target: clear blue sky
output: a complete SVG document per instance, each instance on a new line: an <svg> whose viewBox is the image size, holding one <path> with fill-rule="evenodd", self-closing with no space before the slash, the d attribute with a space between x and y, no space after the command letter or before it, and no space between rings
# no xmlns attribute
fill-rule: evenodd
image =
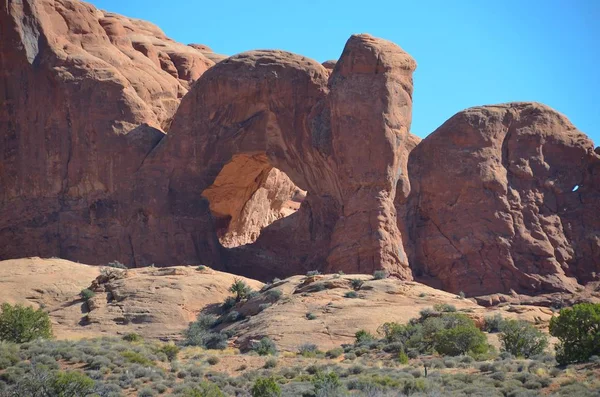
<svg viewBox="0 0 600 397"><path fill-rule="evenodd" d="M296 1L274 0L169 1L159 0L91 0L98 8L150 21L160 26L169 37L184 43L201 43L211 46L216 52L230 55L252 49L281 49L301 54L322 61L338 58L348 37L354 33L368 33L396 42L416 59L418 66L415 76L414 109L412 131L423 138L456 112L471 106L514 101L536 101L544 103L563 113L600 146L600 0L505 0L499 1L477 0L375 0L369 1L343 0L304 0Z"/></svg>

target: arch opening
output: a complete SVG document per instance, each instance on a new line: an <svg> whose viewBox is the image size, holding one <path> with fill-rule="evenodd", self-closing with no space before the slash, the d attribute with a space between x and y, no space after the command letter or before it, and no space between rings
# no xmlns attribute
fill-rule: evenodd
<svg viewBox="0 0 600 397"><path fill-rule="evenodd" d="M278 220L291 215L298 210L307 193L295 185L284 172L272 166L263 152L255 154L237 154L223 167L215 179L212 185L202 192L202 196L209 200L211 212L214 218L217 235L220 242L224 247L231 248L253 243L257 240L262 229Z"/></svg>

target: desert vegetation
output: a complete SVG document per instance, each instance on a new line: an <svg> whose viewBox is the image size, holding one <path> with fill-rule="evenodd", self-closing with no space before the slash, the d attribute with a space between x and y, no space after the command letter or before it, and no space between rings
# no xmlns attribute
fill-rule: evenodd
<svg viewBox="0 0 600 397"><path fill-rule="evenodd" d="M593 343L600 322L596 316L599 305L579 305L561 310L551 323L550 332L559 339L556 358L552 353L546 334L529 323L495 317L487 318L482 328L498 334L501 342L499 351L488 343L488 333L481 331L466 313L441 305L421 312L420 316L405 324L390 322L382 324L375 334L362 329L356 333L354 342L324 352L315 344L301 344L295 352L280 352L275 341L267 336L255 341L243 352L229 346L232 335L219 330L219 324L233 309L218 315L200 314L184 333L180 342L168 343L146 340L136 334L76 341L55 341L43 311L5 304L0 315L0 331L13 326L24 331L19 335L2 332L0 346L0 397L49 396L73 397L80 396L116 397L121 396L217 396L301 396L305 397L439 395L533 396L543 394L557 396L592 396L600 390L600 359L595 355L597 344ZM237 295L239 291L249 292L236 280L232 293ZM576 320L581 326L576 329L587 331L576 332L573 326Z"/></svg>

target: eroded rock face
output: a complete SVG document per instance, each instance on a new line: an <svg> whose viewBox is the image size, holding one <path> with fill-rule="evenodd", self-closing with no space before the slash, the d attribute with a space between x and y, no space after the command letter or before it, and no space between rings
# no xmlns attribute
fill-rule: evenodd
<svg viewBox="0 0 600 397"><path fill-rule="evenodd" d="M563 116L546 106L534 103L513 103L504 105L471 108L457 114L420 143L411 153L408 165L411 188L408 206L408 222L412 269L420 276L429 276L440 281L443 289L477 295L514 290L519 292L572 291L578 287L578 282L589 282L600 269L600 156L594 152L593 143Z"/></svg>
<svg viewBox="0 0 600 397"><path fill-rule="evenodd" d="M308 192L298 212L263 229L255 243L226 253L225 265L228 270L263 278L293 274L306 269L320 269L369 272L383 267L401 278L411 278L396 222L394 202L401 158L409 134L413 71L416 65L412 58L393 43L366 35L350 37L340 60L331 74L321 65L304 57L280 51L252 51L228 58L206 72L183 100L168 136L146 161L144 169L166 167L164 186L168 186L168 201L187 203L201 195L208 199L219 229L226 225L225 238L250 241L255 238L256 231L266 225L265 219L244 230L252 220L242 213L246 208L268 220L279 211L258 206L253 199L274 166L284 172L293 185L281 182L267 190L288 200L300 189ZM277 198L268 205L283 201Z"/></svg>
<svg viewBox="0 0 600 397"><path fill-rule="evenodd" d="M160 142L190 84L215 63L194 48L173 42L152 24L101 11L83 2L66 0L8 1L0 10L0 138L0 257L7 258L27 255L56 256L95 263L104 263L116 259L126 263L150 264L136 261L135 247L148 237L140 235L147 214L137 213L131 209L130 187L137 171L150 151ZM152 250L153 262L184 260L193 249L194 243L165 243L165 236L155 239L156 245L142 248ZM160 225L182 241L186 233L181 224L172 223ZM166 254L183 245L187 245L187 254Z"/></svg>

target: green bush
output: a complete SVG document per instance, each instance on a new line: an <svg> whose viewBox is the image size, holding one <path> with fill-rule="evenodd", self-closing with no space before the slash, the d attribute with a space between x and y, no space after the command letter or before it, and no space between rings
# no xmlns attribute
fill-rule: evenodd
<svg viewBox="0 0 600 397"><path fill-rule="evenodd" d="M398 354L398 361L402 364L408 364L409 360L409 358L407 354L403 351L400 351Z"/></svg>
<svg viewBox="0 0 600 397"><path fill-rule="evenodd" d="M275 368L277 365L277 360L274 358L270 358L266 360L264 366L262 367L266 369Z"/></svg>
<svg viewBox="0 0 600 397"><path fill-rule="evenodd" d="M139 342L143 341L143 340L142 336L136 333L128 333L121 338L124 340L130 342Z"/></svg>
<svg viewBox="0 0 600 397"><path fill-rule="evenodd" d="M373 279L378 280L384 279L388 277L388 275L386 271L382 270L378 270L373 273Z"/></svg>
<svg viewBox="0 0 600 397"><path fill-rule="evenodd" d="M155 362L150 359L146 357L142 354L138 352L129 350L121 352L121 356L127 360L128 362L142 365L147 367L152 366L154 366Z"/></svg>
<svg viewBox="0 0 600 397"><path fill-rule="evenodd" d="M184 397L225 397L225 394L223 394L218 386L212 383L204 381L197 384L192 387L188 387L184 389L181 394Z"/></svg>
<svg viewBox="0 0 600 397"><path fill-rule="evenodd" d="M95 292L91 290L86 288L81 291L80 294L79 294L82 299L86 301L94 297L95 296Z"/></svg>
<svg viewBox="0 0 600 397"><path fill-rule="evenodd" d="M484 328L483 330L490 333L495 333L500 332L501 327L504 320L501 314L499 313L498 313L493 316L489 316L485 317L484 322Z"/></svg>
<svg viewBox="0 0 600 397"><path fill-rule="evenodd" d="M317 345L309 343L306 343L301 345L298 349L298 354L304 357L315 357L318 351L318 349Z"/></svg>
<svg viewBox="0 0 600 397"><path fill-rule="evenodd" d="M373 341L375 340L375 337L370 332L361 329L355 333L356 344L360 344Z"/></svg>
<svg viewBox="0 0 600 397"><path fill-rule="evenodd" d="M170 344L165 344L161 346L158 350L158 352L164 353L167 357L168 361L174 361L177 357L180 351L180 348L176 345L172 343L168 343Z"/></svg>
<svg viewBox="0 0 600 397"><path fill-rule="evenodd" d="M322 274L317 270L311 270L313 271L308 271L306 274L307 278L308 277L316 276Z"/></svg>
<svg viewBox="0 0 600 397"><path fill-rule="evenodd" d="M281 396L281 388L273 378L269 377L270 378L258 378L252 387L251 392L252 397L277 397Z"/></svg>
<svg viewBox="0 0 600 397"><path fill-rule="evenodd" d="M313 313L310 312L305 314L306 319L311 320L313 320L317 318L317 316Z"/></svg>
<svg viewBox="0 0 600 397"><path fill-rule="evenodd" d="M207 363L210 365L215 365L219 363L220 361L221 360L217 357L215 356L211 356L207 359Z"/></svg>
<svg viewBox="0 0 600 397"><path fill-rule="evenodd" d="M439 312L443 312L447 313L456 312L457 310L455 306L450 304L442 303L440 304L438 304L434 305L434 310Z"/></svg>
<svg viewBox="0 0 600 397"><path fill-rule="evenodd" d="M342 388L342 384L337 373L333 372L324 373L319 371L315 375L312 380L312 383L314 388L314 392L316 396L335 396L339 395Z"/></svg>
<svg viewBox="0 0 600 397"><path fill-rule="evenodd" d="M570 309L562 309L557 317L553 317L550 322L550 334L560 340L556 347L556 359L561 364L581 362L588 361L593 355L600 355L600 304L583 303L575 305Z"/></svg>
<svg viewBox="0 0 600 397"><path fill-rule="evenodd" d="M508 352L515 356L529 358L530 356L542 353L548 344L548 339L545 334L526 321L512 320L504 320L501 325L499 337L504 351Z"/></svg>
<svg viewBox="0 0 600 397"><path fill-rule="evenodd" d="M128 267L122 263L118 261L114 260L116 261L110 262L106 265L108 267L120 269L128 269Z"/></svg>
<svg viewBox="0 0 600 397"><path fill-rule="evenodd" d="M358 298L358 295L356 291L349 291L344 294L344 297L349 298Z"/></svg>
<svg viewBox="0 0 600 397"><path fill-rule="evenodd" d="M235 278L233 284L229 287L229 292L234 293L236 302L239 302L246 298L252 291L251 287L247 283L241 279Z"/></svg>
<svg viewBox="0 0 600 397"><path fill-rule="evenodd" d="M326 356L332 358L337 358L344 354L344 350L340 347L332 349L331 349L326 352Z"/></svg>
<svg viewBox="0 0 600 397"><path fill-rule="evenodd" d="M272 290L268 290L266 294L268 298L275 301L280 299L283 294L284 293L280 290L276 289L270 289Z"/></svg>
<svg viewBox="0 0 600 397"><path fill-rule="evenodd" d="M273 355L277 354L277 348L275 344L271 339L267 337L263 337L260 341L254 343L251 347L251 349L260 355Z"/></svg>
<svg viewBox="0 0 600 397"><path fill-rule="evenodd" d="M0 341L6 341L16 343L25 343L39 338L44 339L48 339L52 338L52 329L50 319L47 313L40 309L36 310L32 308L17 304L13 306L7 303L0 305Z"/></svg>
<svg viewBox="0 0 600 397"><path fill-rule="evenodd" d="M479 354L484 353L488 350L487 337L473 324L471 325L461 325L436 332L434 336L434 348L439 354L454 356L470 353L474 353Z"/></svg>
<svg viewBox="0 0 600 397"><path fill-rule="evenodd" d="M201 265L197 267L196 270L199 271L203 271L207 269L208 268L204 265Z"/></svg>
<svg viewBox="0 0 600 397"><path fill-rule="evenodd" d="M351 279L350 282L353 289L357 291L363 286L364 282L364 280L358 279Z"/></svg>
<svg viewBox="0 0 600 397"><path fill-rule="evenodd" d="M226 334L211 331L211 328L217 323L217 317L213 315L199 314L196 321L190 324L184 332L184 336L185 338L184 343L189 346L200 346L209 349L217 349L222 350L226 348L228 344L228 338Z"/></svg>

